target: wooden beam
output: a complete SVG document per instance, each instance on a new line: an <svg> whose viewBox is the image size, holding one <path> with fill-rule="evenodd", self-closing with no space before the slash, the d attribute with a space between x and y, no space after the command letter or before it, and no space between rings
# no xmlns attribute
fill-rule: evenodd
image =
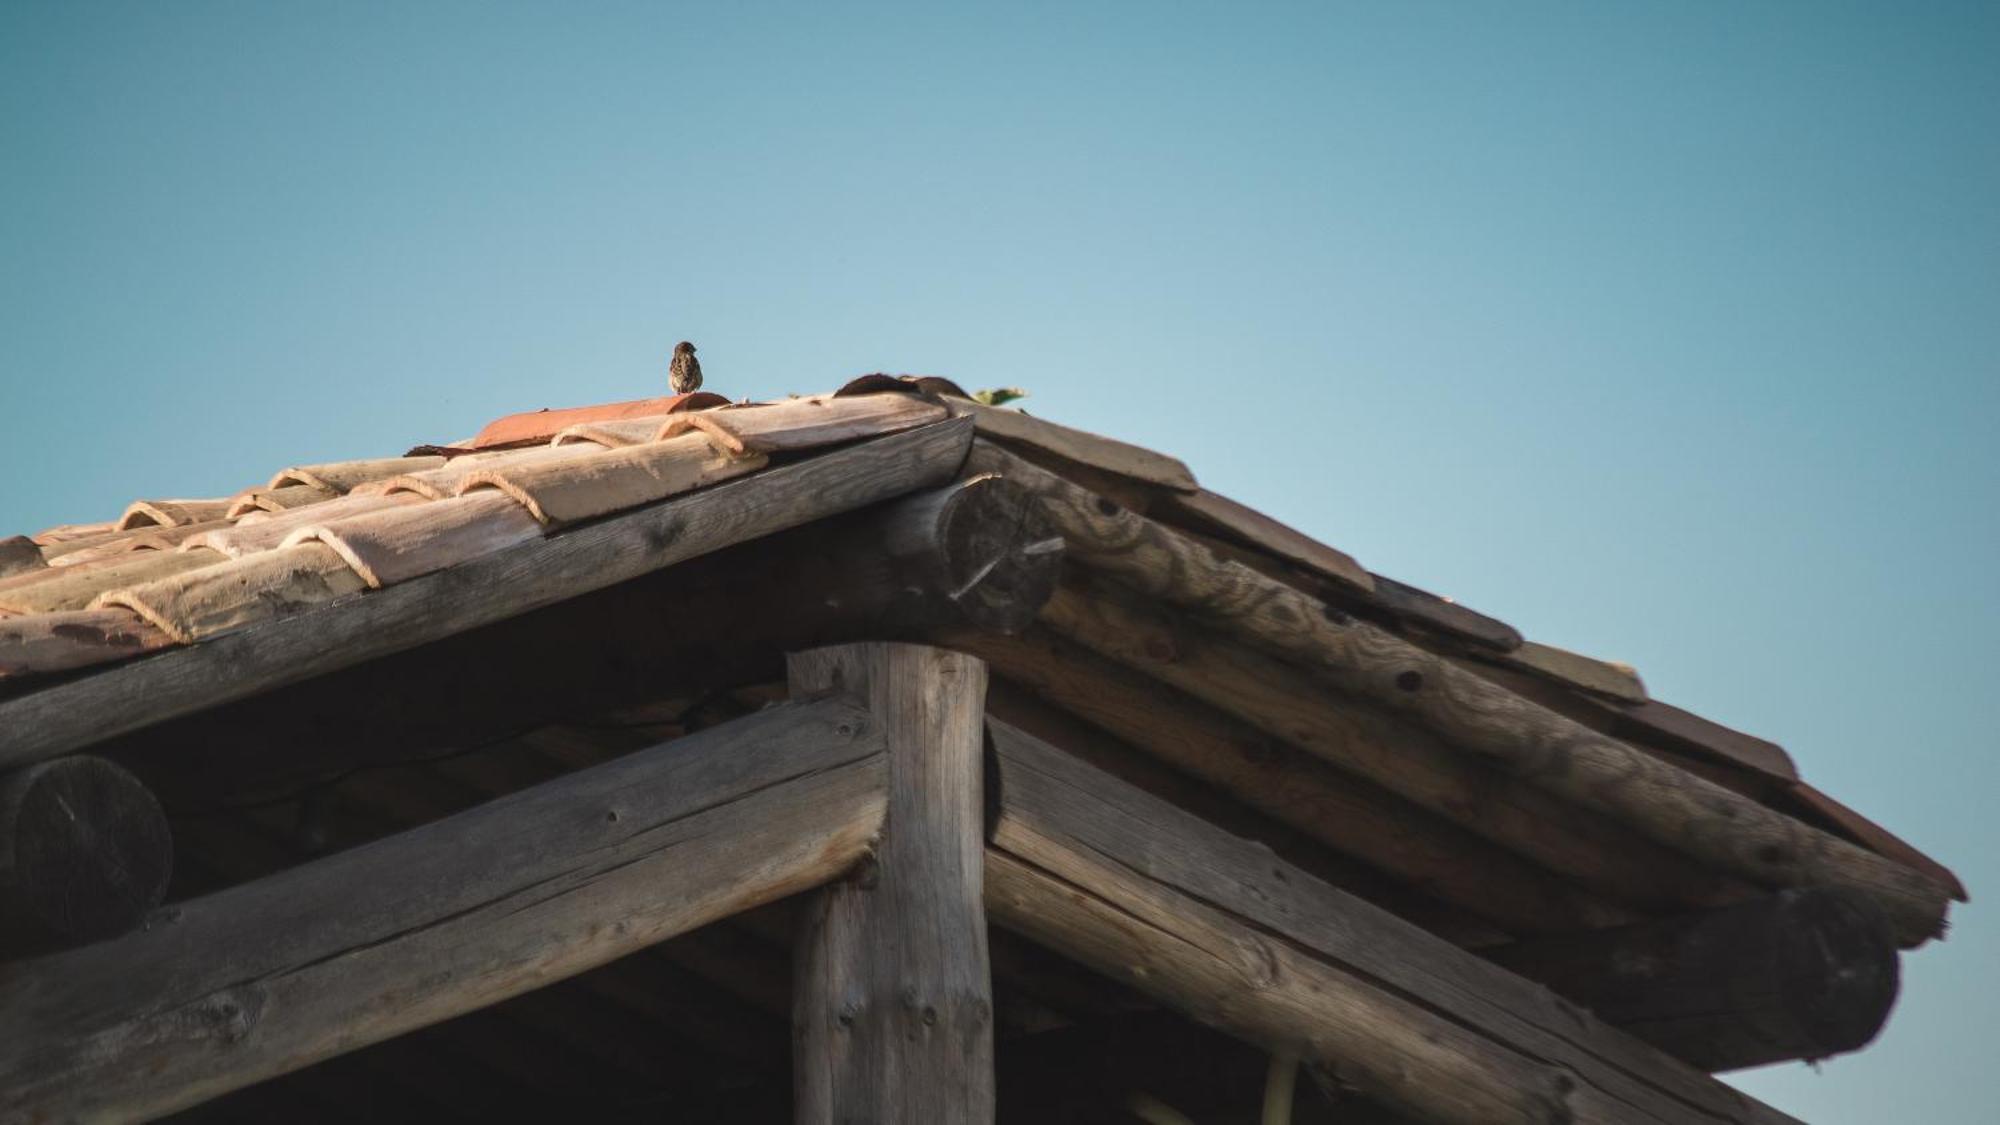
<svg viewBox="0 0 2000 1125"><path fill-rule="evenodd" d="M866 1122L889 1125L992 1123L994 1113L993 1004L982 883L982 753L986 668L974 658L940 649L900 644L863 644L793 655L789 682L796 696L838 691L860 696L885 730L889 768L887 828L873 863L857 876L823 890L807 909L795 952L795 1118L803 1123Z"/></svg>
<svg viewBox="0 0 2000 1125"><path fill-rule="evenodd" d="M1275 659L1190 616L1148 604L1128 588L1097 575L1095 580L1066 585L1043 611L1048 628L1112 659L1158 678L1347 773L1356 774L1404 799L1558 875L1537 883L1519 877L1494 885L1495 896L1517 888L1539 893L1513 902L1509 921L1523 932L1556 932L1636 921L1632 908L1679 910L1749 896L1755 889L1721 875L1593 810L1585 809L1461 750L1429 731L1361 701L1331 691L1297 667ZM1547 919L1537 928L1531 918L1537 910Z"/></svg>
<svg viewBox="0 0 2000 1125"><path fill-rule="evenodd" d="M663 690L695 698L750 681L782 681L784 652L860 640L918 639L947 626L1003 631L1028 623L1053 587L1061 560L1060 544L1039 531L1025 494L1003 480L987 478L948 484L731 547L619 585L363 665L139 731L103 746L154 786L171 811L268 799L353 768L459 751L560 719L660 698ZM456 674L441 682L436 667L451 667Z"/></svg>
<svg viewBox="0 0 2000 1125"><path fill-rule="evenodd" d="M0 1103L37 1106L49 1120L149 1118L562 979L721 917L823 883L856 862L879 831L886 808L885 728L848 700L828 700L778 707L539 786L435 823L170 909L153 928L74 951L18 963L0 981Z"/></svg>
<svg viewBox="0 0 2000 1125"><path fill-rule="evenodd" d="M721 548L946 481L956 474L969 448L971 421L951 419L793 463L527 542L442 571L42 690L0 703L0 768L41 760L151 724L404 650L638 577Z"/></svg>
<svg viewBox="0 0 2000 1125"><path fill-rule="evenodd" d="M137 778L110 762L93 756L76 755L30 766L0 778L0 956L46 950L114 937L137 926L162 900L172 874L172 835L160 804Z"/></svg>
<svg viewBox="0 0 2000 1125"><path fill-rule="evenodd" d="M1875 898L1889 915L1901 941L1916 945L1941 933L1950 894L1930 876L1795 820L1523 698L1451 662L1275 580L1224 559L1164 527L989 444L977 441L967 469L1002 474L1040 497L1072 560L1114 576L1149 595L1203 616L1214 626L1273 657L1295 664L1325 686L1401 714L1516 777L1598 812L1718 869L1773 888L1825 885L1852 887Z"/></svg>
<svg viewBox="0 0 2000 1125"><path fill-rule="evenodd" d="M1009 680L996 662L988 662L995 675L989 687L987 714L1057 747L1110 775L1176 805L1230 833L1262 843L1287 860L1326 882L1352 893L1461 946L1499 945L1515 939L1486 920L1433 897L1428 891L1328 847L1318 835L1248 804L1222 785L1209 783L1199 772L1184 772L1148 750L1139 749L1049 702L1055 694ZM1296 765L1305 764L1282 753L1270 753L1267 741L1252 734L1251 740L1237 745L1236 754ZM1323 798L1314 782L1329 779L1295 775L1306 790L1298 805L1317 806ZM1165 685L1148 682L1148 696L1183 705ZM1325 805L1330 817L1339 806L1335 797ZM1341 778L1345 784L1360 784L1359 779Z"/></svg>
<svg viewBox="0 0 2000 1125"><path fill-rule="evenodd" d="M1871 900L1852 892L1818 888L1789 891L1727 909L1588 934L1543 939L1482 951L1496 963L1547 986L1612 1023L1705 1071L1730 1070L1793 1059L1816 1059L1861 1048L1881 1030L1898 991L1899 963L1891 929Z"/></svg>
<svg viewBox="0 0 2000 1125"><path fill-rule="evenodd" d="M998 762L999 812L988 850L988 905L994 921L1116 977L1195 1018L1267 1048L1327 1067L1342 1081L1421 1120L1486 1125L1514 1122L1775 1122L1789 1119L1517 977L1308 876L1258 846L1242 841L996 721L988 723Z"/></svg>
<svg viewBox="0 0 2000 1125"><path fill-rule="evenodd" d="M1462 787L1456 804L1422 789L1430 809L1362 775L1342 771L1299 746L1323 741L1336 748L1381 746L1380 758L1413 771L1425 762L1421 736L1399 756L1397 742L1375 742L1358 730L1349 738L1336 738L1344 723L1316 718L1325 705L1306 698L1290 713L1259 709L1284 721L1253 726L1141 672L1106 659L1044 625L1016 637L981 635L958 638L954 645L983 657L996 671L1150 755L1340 853L1387 873L1510 933L1519 935L1567 932L1628 917L1544 869L1432 810L1443 807L1503 828L1518 823L1545 840L1560 833L1562 824L1532 818L1532 807L1513 817L1486 808L1506 800L1505 784ZM1234 677L1211 678L1211 663L1197 656L1185 673L1170 674L1226 701L1247 701ZM1142 628L1117 635L1142 646L1150 634ZM1562 853L1589 856L1593 850L1579 842ZM1353 879L1328 879L1355 890ZM1000 718L1025 726L1003 710Z"/></svg>

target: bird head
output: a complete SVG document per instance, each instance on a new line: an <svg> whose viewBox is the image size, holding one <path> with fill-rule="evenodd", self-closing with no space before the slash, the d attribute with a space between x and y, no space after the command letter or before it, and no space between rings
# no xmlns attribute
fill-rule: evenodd
<svg viewBox="0 0 2000 1125"><path fill-rule="evenodd" d="M674 350L676 354L691 354L695 352L696 348L691 342L685 341L681 341L676 346Z"/></svg>

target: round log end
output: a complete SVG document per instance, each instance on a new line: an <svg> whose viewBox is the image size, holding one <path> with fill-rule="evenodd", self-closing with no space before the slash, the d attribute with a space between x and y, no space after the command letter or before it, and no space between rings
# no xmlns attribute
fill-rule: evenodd
<svg viewBox="0 0 2000 1125"><path fill-rule="evenodd" d="M164 897L172 867L171 831L161 805L141 781L111 762L87 755L74 755L32 765L0 779L0 945L12 951L36 951L105 939L135 928Z"/></svg>
<svg viewBox="0 0 2000 1125"><path fill-rule="evenodd" d="M1779 896L1784 924L1777 927L1779 988L1786 1001L1782 1006L1798 1023L1799 1043L1811 1045L1815 1057L1856 1050L1871 1041L1885 1023L1899 989L1899 960L1890 923L1883 911L1862 896L1829 889L1788 890Z"/></svg>
<svg viewBox="0 0 2000 1125"><path fill-rule="evenodd" d="M971 625L1008 634L1026 627L1055 591L1064 547L1036 496L1001 477L981 477L968 481L952 492L940 518L940 538L949 593Z"/></svg>

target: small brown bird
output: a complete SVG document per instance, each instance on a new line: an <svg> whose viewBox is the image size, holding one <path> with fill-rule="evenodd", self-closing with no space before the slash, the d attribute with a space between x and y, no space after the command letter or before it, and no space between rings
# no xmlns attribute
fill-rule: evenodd
<svg viewBox="0 0 2000 1125"><path fill-rule="evenodd" d="M695 356L695 347L691 342L683 341L676 345L670 364L670 381L673 391L678 394L687 394L698 390L703 382L701 367Z"/></svg>

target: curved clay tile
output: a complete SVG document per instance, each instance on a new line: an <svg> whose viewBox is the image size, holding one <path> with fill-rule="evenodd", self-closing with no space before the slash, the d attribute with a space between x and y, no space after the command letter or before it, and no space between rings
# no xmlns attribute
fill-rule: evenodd
<svg viewBox="0 0 2000 1125"><path fill-rule="evenodd" d="M169 647L174 642L164 633L126 608L59 612L0 619L0 678L59 672L106 663Z"/></svg>
<svg viewBox="0 0 2000 1125"><path fill-rule="evenodd" d="M175 640L188 643L278 617L364 590L367 584L334 550L316 541L254 554L102 593L89 608L131 608ZM194 554L168 553L165 558L185 559Z"/></svg>
<svg viewBox="0 0 2000 1125"><path fill-rule="evenodd" d="M583 446L546 447L549 452L584 451L571 456L504 462L495 460L467 475L457 487L461 495L477 488L494 488L514 498L540 522L557 523L590 518L652 502L763 467L766 457L732 457L716 449L705 434L688 434L677 438L606 450Z"/></svg>
<svg viewBox="0 0 2000 1125"><path fill-rule="evenodd" d="M443 456L431 455L365 459L289 467L274 475L266 488L278 489L291 485L309 485L339 493L345 493L364 483L437 467L446 463Z"/></svg>
<svg viewBox="0 0 2000 1125"><path fill-rule="evenodd" d="M547 441L566 428L585 423L619 421L651 415L663 415L727 405L728 399L705 391L688 394L572 408L548 409L505 416L490 423L475 436L469 447L478 450L516 447Z"/></svg>
<svg viewBox="0 0 2000 1125"><path fill-rule="evenodd" d="M815 396L768 404L726 408L668 419L658 435L663 439L694 431L706 433L722 448L737 455L794 451L894 432L945 419L950 411L939 403L911 395L875 394L847 398Z"/></svg>
<svg viewBox="0 0 2000 1125"><path fill-rule="evenodd" d="M229 497L220 499L135 501L124 512L115 529L121 531L151 527L175 527L223 519L231 503Z"/></svg>
<svg viewBox="0 0 2000 1125"><path fill-rule="evenodd" d="M488 489L455 498L397 505L336 520L299 527L284 540L287 547L306 542L322 542L342 557L370 588L378 588L410 579L541 536L542 525L512 497Z"/></svg>

